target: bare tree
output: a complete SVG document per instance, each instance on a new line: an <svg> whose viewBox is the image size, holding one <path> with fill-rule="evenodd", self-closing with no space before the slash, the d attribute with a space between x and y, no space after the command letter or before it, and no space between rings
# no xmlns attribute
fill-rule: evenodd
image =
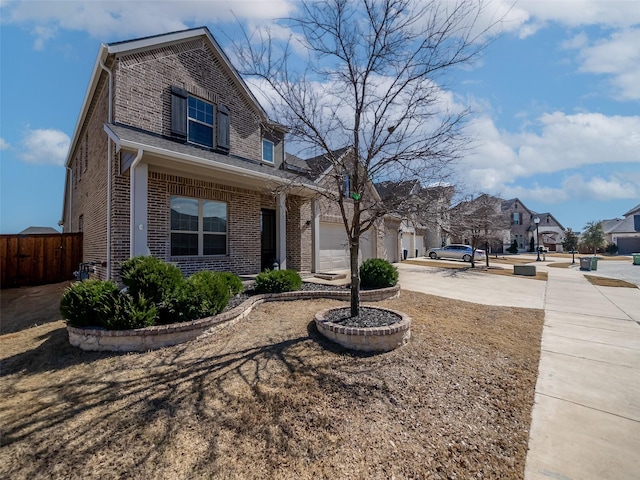
<svg viewBox="0 0 640 480"><path fill-rule="evenodd" d="M483 47L486 34L496 22L479 29L479 19L484 8L482 0L461 0L454 2L399 0L329 0L322 2L302 2L299 17L287 20L294 34L282 44L271 30L259 30L249 36L245 31L245 40L236 51L240 71L263 91L277 120L287 126L300 154L320 155L331 164L334 195L328 194L339 206L349 243L351 267L351 315L357 317L359 310L359 290L358 257L360 236L374 225L390 209L366 187L369 181L419 181L423 184L442 179L450 173L454 162L460 158L466 139L462 128L469 112L453 102L446 89L450 73L470 63ZM350 147L350 155L345 157L343 147Z"/></svg>
<svg viewBox="0 0 640 480"><path fill-rule="evenodd" d="M504 232L509 230L510 224L508 214L501 211L502 199L484 193L469 197L451 209L451 223L454 234L459 238L469 239L472 250L472 268L475 267L475 251L482 246L486 249L486 266L489 267L489 246L503 243Z"/></svg>

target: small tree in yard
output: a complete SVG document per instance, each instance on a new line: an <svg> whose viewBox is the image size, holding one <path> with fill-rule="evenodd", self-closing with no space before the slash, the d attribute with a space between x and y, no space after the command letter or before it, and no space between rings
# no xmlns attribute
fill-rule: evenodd
<svg viewBox="0 0 640 480"><path fill-rule="evenodd" d="M575 253L579 243L579 238L577 234L569 227L565 232L564 239L562 243L563 249L570 252ZM575 254L572 259L572 263L575 263Z"/></svg>
<svg viewBox="0 0 640 480"><path fill-rule="evenodd" d="M470 238L472 250L472 268L475 268L475 251L482 246L486 249L486 266L489 266L488 246L492 243L501 242L503 232L509 229L509 215L501 211L501 199L487 194L481 194L476 197L471 197L457 204L451 211L451 224L456 236Z"/></svg>
<svg viewBox="0 0 640 480"><path fill-rule="evenodd" d="M452 163L460 157L465 140L462 128L469 111L446 101L446 73L469 64L483 47L482 38L489 28L478 28L478 18L483 9L482 0L461 0L454 2L422 2L410 0L328 0L324 2L301 2L299 17L287 20L295 36L282 44L269 31L259 30L236 49L240 71L262 91L275 117L287 127L299 152L323 157L331 172L333 187L323 193L338 205L349 242L351 269L351 315L357 317L359 310L359 291L358 258L360 237L391 209L366 188L369 181L419 181L423 184L441 179L450 171Z"/></svg>
<svg viewBox="0 0 640 480"><path fill-rule="evenodd" d="M583 232L581 236L581 240L582 244L588 248L593 249L594 255L597 253L597 249L605 245L605 234L602 225L602 221L591 221L586 224Z"/></svg>

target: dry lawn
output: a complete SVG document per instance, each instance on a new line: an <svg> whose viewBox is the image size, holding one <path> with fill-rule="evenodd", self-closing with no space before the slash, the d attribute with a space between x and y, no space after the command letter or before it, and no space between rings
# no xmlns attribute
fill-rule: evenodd
<svg viewBox="0 0 640 480"><path fill-rule="evenodd" d="M587 280L592 284L598 286L611 287L634 288L638 288L638 286L632 283L623 280L598 276L588 275L584 275Z"/></svg>
<svg viewBox="0 0 640 480"><path fill-rule="evenodd" d="M56 478L215 479L408 479L523 479L544 312L537 310L483 306L404 291L399 299L380 303L407 313L413 318L412 338L408 345L384 355L354 355L319 338L311 319L316 310L340 303L328 300L264 303L239 324L189 343L146 353L120 354L83 352L70 346L63 321L55 321L0 336L2 367L0 411L0 478L23 479ZM3 309L3 320L21 313Z"/></svg>
<svg viewBox="0 0 640 480"><path fill-rule="evenodd" d="M518 261L504 262L496 261L495 259L491 259L489 268L486 267L484 263L476 263L475 271L489 274L505 276L514 276L513 269L507 269L499 267L492 267L492 263L504 263L516 265L531 263L531 261ZM471 268L468 263L462 262L459 265L455 263L444 263L438 260L405 260L401 263L422 266L434 267L443 269L468 270ZM520 278L548 281L548 276L547 272L543 272L537 271L535 276L517 276Z"/></svg>

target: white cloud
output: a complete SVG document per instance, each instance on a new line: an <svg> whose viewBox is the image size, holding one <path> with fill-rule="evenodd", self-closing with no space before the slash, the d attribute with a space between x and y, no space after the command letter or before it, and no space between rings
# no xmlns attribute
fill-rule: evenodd
<svg viewBox="0 0 640 480"><path fill-rule="evenodd" d="M585 179L580 175L573 175L564 180L561 188L534 185L526 188L521 186L524 180L538 174L550 175L575 171L590 166L600 166L605 169L607 164L629 164L640 165L640 116L607 116L597 113L583 113L568 115L562 112L555 112L540 116L533 125L539 132L527 131L515 133L498 130L490 118L486 116L471 124L472 131L479 140L476 150L465 159L466 178L479 190L503 193L508 196L518 196L549 201L560 201L572 198L640 198L640 171L636 174L611 174L607 179L600 175ZM525 189L529 194L523 195Z"/></svg>
<svg viewBox="0 0 640 480"><path fill-rule="evenodd" d="M244 0L156 1L139 1L111 0L109 1L29 1L7 2L3 5L3 23L35 25L32 32L35 38L34 45L36 49L44 47L45 43L53 37L58 29L74 31L84 31L101 40L128 38L174 31L210 23L230 22L235 23L237 19L259 21L266 21L290 16L295 8L295 3L290 0L271 0L267 2L256 0Z"/></svg>
<svg viewBox="0 0 640 480"><path fill-rule="evenodd" d="M22 141L22 150L19 154L20 158L29 163L38 164L63 165L70 145L70 137L61 131L52 129L37 129L35 130L29 130L25 135Z"/></svg>
<svg viewBox="0 0 640 480"><path fill-rule="evenodd" d="M0 151L8 149L10 146L8 142L7 142L2 138L0 138Z"/></svg>

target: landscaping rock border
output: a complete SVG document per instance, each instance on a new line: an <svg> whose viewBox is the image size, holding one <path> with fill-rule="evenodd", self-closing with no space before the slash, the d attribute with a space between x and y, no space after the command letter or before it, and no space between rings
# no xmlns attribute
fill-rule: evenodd
<svg viewBox="0 0 640 480"><path fill-rule="evenodd" d="M326 318L332 310L341 309L345 307L330 308L320 311L315 316L315 322L319 332L328 339L348 349L371 352L384 352L393 350L403 345L409 341L410 337L411 318L402 312L386 308L371 306L366 307L393 313L401 318L398 322L390 325L375 327L351 327L338 324Z"/></svg>
<svg viewBox="0 0 640 480"><path fill-rule="evenodd" d="M350 294L349 290L342 291L313 290L289 292L274 294L262 294L253 296L234 308L214 316L192 321L130 330L108 330L97 328L80 328L67 326L70 344L87 351L141 352L183 343L197 338L203 335L210 335L226 327L234 324L249 314L255 306L265 302L274 301L287 301L323 298L342 300L349 300ZM374 302L394 298L399 295L400 287L396 286L387 288L372 290L365 290L360 292L361 302Z"/></svg>

